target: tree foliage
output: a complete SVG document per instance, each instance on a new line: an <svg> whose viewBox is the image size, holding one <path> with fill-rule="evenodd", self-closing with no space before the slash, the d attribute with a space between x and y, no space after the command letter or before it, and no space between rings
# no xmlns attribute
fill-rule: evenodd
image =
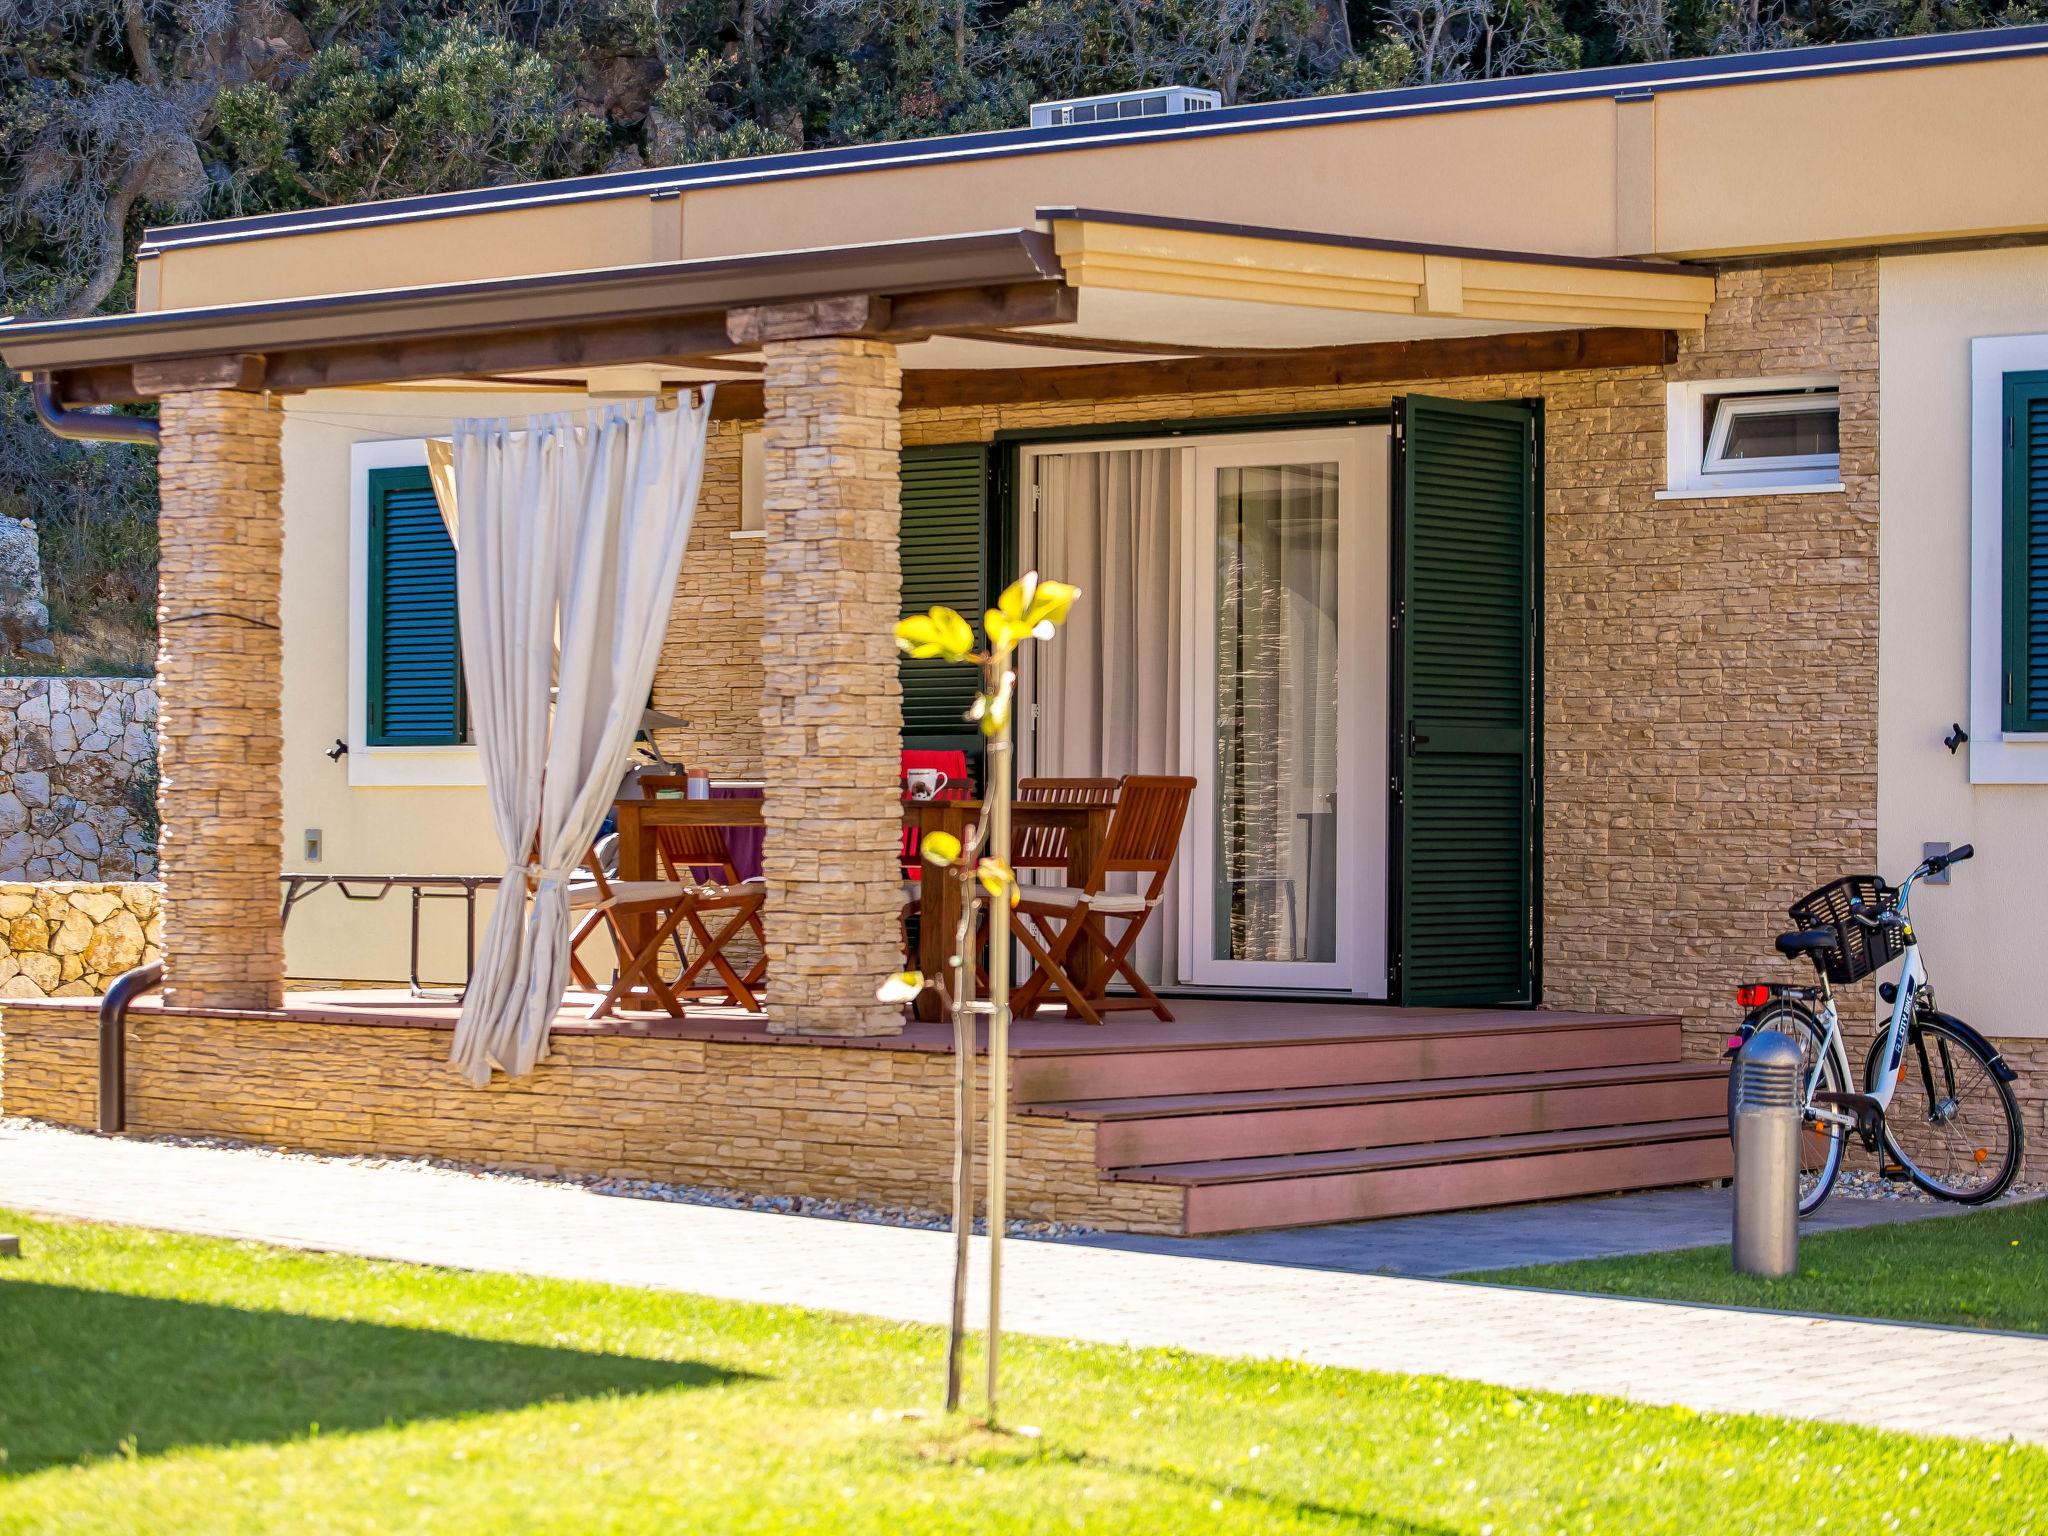
<svg viewBox="0 0 2048 1536"><path fill-rule="evenodd" d="M1211 86L1229 103L2039 20L2048 0L481 0L0 0L0 313L71 317L129 304L133 252L144 224L282 210L578 174L1019 125L1030 101L1167 83ZM92 562L109 550L153 551L153 530L113 528L153 517L153 469L143 452L62 445L35 430L18 383L0 386L0 508L28 511L75 546L50 577L59 619L98 599Z"/></svg>

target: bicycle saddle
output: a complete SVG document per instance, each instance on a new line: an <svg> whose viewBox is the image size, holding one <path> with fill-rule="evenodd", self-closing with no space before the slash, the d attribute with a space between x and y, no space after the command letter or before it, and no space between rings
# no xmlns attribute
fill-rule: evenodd
<svg viewBox="0 0 2048 1536"><path fill-rule="evenodd" d="M1775 941L1775 946L1782 955L1792 958L1834 949L1840 943L1836 928L1830 926L1780 934Z"/></svg>

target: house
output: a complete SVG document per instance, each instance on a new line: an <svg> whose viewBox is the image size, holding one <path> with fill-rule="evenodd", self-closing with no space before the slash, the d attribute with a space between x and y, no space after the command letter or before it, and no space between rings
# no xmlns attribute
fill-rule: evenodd
<svg viewBox="0 0 2048 1536"><path fill-rule="evenodd" d="M1067 774L1184 768L1199 780L1173 901L1143 959L1189 1002L1183 1027L1021 1025L1017 1197L1027 1211L1128 1226L1224 1228L1708 1177L1726 1169L1712 1059L1793 898L1840 872L1909 869L1929 842L1975 843L1981 856L1916 911L1944 1004L2001 1041L2039 1136L2048 1051L2031 875L2048 857L2048 491L2028 451L2048 452L2048 197L2034 149L2048 123L2048 27L2012 29L1154 115L648 171L151 230L132 315L0 329L0 354L66 404L161 399L167 621L164 642L166 1000L137 1014L129 1068L152 1127L938 1203L946 1158L943 1050L867 995L896 961L894 771L900 745L972 745L952 679L885 651L898 609L981 600L1032 563L1090 593L1026 682L1025 768ZM283 991L283 977L390 980L405 970L401 914L307 905L279 945L277 871L486 874L502 868L462 716L449 556L424 449L459 415L519 415L714 384L712 452L653 702L689 722L664 748L713 774L767 785L774 1019L565 1033L541 1074L479 1093L445 1079L445 1008ZM6 1007L7 1112L87 1117L91 1015L56 1003ZM878 644L854 655L817 640L819 603ZM461 939L437 920L430 968L448 975ZM1238 1093L1185 1112L1133 1100Z"/></svg>

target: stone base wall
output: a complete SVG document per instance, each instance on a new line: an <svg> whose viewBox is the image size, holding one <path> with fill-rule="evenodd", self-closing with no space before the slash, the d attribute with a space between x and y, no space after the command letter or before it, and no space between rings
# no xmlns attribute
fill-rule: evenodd
<svg viewBox="0 0 2048 1536"><path fill-rule="evenodd" d="M122 972L161 958L160 888L139 883L94 884L58 883L41 885L0 883L0 998L99 996Z"/></svg>
<svg viewBox="0 0 2048 1536"><path fill-rule="evenodd" d="M705 1183L761 1194L850 1198L940 1211L949 1208L952 1149L952 1060L947 1054L871 1046L760 1045L556 1030L549 1060L527 1078L472 1088L449 1066L447 1029L180 1013L139 1005L128 1016L128 1125L131 1132L210 1135L321 1152L449 1157L512 1169ZM1181 1193L1163 1186L1106 1183L1096 1175L1092 1126L1018 1116L1011 1127L1010 1213L1136 1231L1178 1231ZM27 1004L0 1012L0 1112L82 1127L93 1125L96 1111L96 1014L88 1008Z"/></svg>
<svg viewBox="0 0 2048 1536"><path fill-rule="evenodd" d="M36 678L0 678L0 880L111 881L149 879L156 871L154 812L158 697L152 680L137 678Z"/></svg>

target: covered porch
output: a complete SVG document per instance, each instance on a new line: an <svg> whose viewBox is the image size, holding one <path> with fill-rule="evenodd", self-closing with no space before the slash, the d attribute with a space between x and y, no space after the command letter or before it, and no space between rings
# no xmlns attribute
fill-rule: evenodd
<svg viewBox="0 0 2048 1536"><path fill-rule="evenodd" d="M1713 303L1713 278L1672 264L1452 249L1068 209L1043 209L1030 227L977 234L141 313L0 332L0 350L64 407L156 399L162 420L165 996L134 1011L138 1040L176 1041L172 1076L213 1090L140 1089L166 1116L303 1145L373 1144L564 1168L660 1167L762 1187L861 1184L911 1202L940 1189L941 1149L905 1150L912 1122L943 1119L941 1041L874 996L877 979L901 967L903 676L886 637L912 596L902 583L915 452L977 444L988 584L1016 561L1016 477L1034 420L1086 447L1134 425L1181 442L1294 430L1340 435L1387 502L1379 525L1343 525L1359 569L1390 585L1404 568L1396 504L1419 505L1415 481L1376 459L1405 428L1393 409L1339 398L1507 394L1492 381L1661 370ZM744 1022L713 1010L591 1031L564 1013L556 1055L531 1080L474 1092L432 1080L449 1008L396 995L288 993L277 911L285 832L280 793L281 402L300 390L435 389L671 394L709 383L725 431L760 422L762 506L757 712L768 982L766 1018ZM1514 820L1493 921L1506 968L1472 980L1472 870L1392 831L1349 898L1313 922L1288 914L1287 946L1320 923L1346 955L1392 950L1341 979L1295 978L1294 990L1348 999L1316 1006L1218 971L1174 1003L1175 1025L1140 1017L1087 1035L1052 1017L1019 1023L1024 1134L1016 1198L1024 1211L1167 1230L1310 1221L1715 1175L1726 1148L1700 1124L1712 1072L1683 1064L1671 1015L1546 1015L1519 1008L1437 1015L1384 1002L1540 1000L1538 630L1520 607L1505 682L1520 724L1436 743L1495 761ZM1348 701L1336 774L1373 790L1430 740L1413 722L1432 667L1426 656L1383 692ZM369 1124L320 1120L312 1052L355 1057ZM1527 538L1509 557L1533 573L1536 455L1526 415L1511 423ZM793 1081L811 1098L800 1112L841 1131L826 1176L782 1120ZM285 1072L262 1094L214 1075L229 1037ZM582 1105L561 1124L495 1117L489 1106L562 1094ZM1470 624L1438 608L1438 661L1455 660ZM405 1089L387 1107L374 1084L398 1041ZM602 1086L645 1075L655 1100L621 1108ZM1193 754L1201 820L1214 822L1214 777ZM408 1093L432 1100L431 1133L406 1130ZM1390 657L1362 648L1344 663L1354 681ZM1206 423L1190 428L1175 403L1198 400ZM1377 814L1352 812L1361 849Z"/></svg>

